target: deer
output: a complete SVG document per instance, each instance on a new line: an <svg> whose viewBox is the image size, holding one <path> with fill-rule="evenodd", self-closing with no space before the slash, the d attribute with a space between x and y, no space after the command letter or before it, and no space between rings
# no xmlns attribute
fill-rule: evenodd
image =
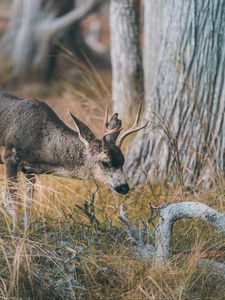
<svg viewBox="0 0 225 300"><path fill-rule="evenodd" d="M2 195L4 208L11 215L13 224L13 232L17 228L20 215L19 209L21 200L18 194L19 176L20 172L24 173L25 178L24 199L24 228L27 229L30 222L30 209L33 195L35 180L35 176L41 174L50 174L83 180L92 179L99 181L110 187L111 190L117 194L124 195L129 192L129 187L125 177L123 169L124 161L124 156L121 150L122 143L127 136L146 127L148 122L141 126L138 126L141 110L141 104L140 106L133 126L128 130L121 134L122 128L122 122L118 117L118 113L114 113L109 120L108 109L106 109L103 135L99 138L95 135L89 127L70 112L70 115L76 127L76 130L69 127L62 121L48 104L36 99L26 99L11 95L3 90L0 95L0 163L4 165L4 170L6 185Z"/></svg>

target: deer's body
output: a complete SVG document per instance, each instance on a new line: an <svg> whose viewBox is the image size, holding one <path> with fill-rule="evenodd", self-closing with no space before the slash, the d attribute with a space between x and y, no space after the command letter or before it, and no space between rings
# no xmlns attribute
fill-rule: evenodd
<svg viewBox="0 0 225 300"><path fill-rule="evenodd" d="M63 123L48 105L40 101L31 99L23 100L5 93L0 93L0 147L4 147L6 152L15 149L19 158L22 170L31 172L35 174L39 174L47 172L65 176L69 176L84 179L87 177L88 172L82 172L82 168L85 164L85 147L78 137L78 133L71 129Z"/></svg>
<svg viewBox="0 0 225 300"><path fill-rule="evenodd" d="M114 114L109 122L107 117L105 123L105 132L102 138L97 138L91 130L81 121L71 114L71 116L77 127L77 131L70 128L60 120L53 110L45 103L38 100L30 99L25 100L1 91L0 93L0 163L4 163L7 183L7 188L3 196L3 201L6 208L13 217L13 224L15 229L19 216L18 207L19 200L17 191L18 177L20 171L24 172L27 179L26 183L24 200L25 208L25 228L29 223L29 205L31 201L35 174L50 173L61 176L66 176L79 179L96 179L108 185L115 192L121 194L126 194L129 190L123 172L124 157L120 149L121 144L126 135L144 127L134 127L129 131L118 138L121 128L121 120L118 119L118 114Z"/></svg>

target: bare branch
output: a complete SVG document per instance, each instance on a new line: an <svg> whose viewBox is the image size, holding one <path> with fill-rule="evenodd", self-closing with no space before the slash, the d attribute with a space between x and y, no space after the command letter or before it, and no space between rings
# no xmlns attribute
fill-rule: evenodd
<svg viewBox="0 0 225 300"><path fill-rule="evenodd" d="M109 48L103 44L100 40L101 34L101 22L99 21L92 21L92 22L90 25L90 29L89 33L85 36L85 41L88 46L96 53L100 54L101 55L107 54L110 55L109 50Z"/></svg>
<svg viewBox="0 0 225 300"><path fill-rule="evenodd" d="M95 194L97 190L95 192L91 192L91 196L90 203L86 200L85 201L82 208L80 205L74 205L83 212L86 217L90 220L90 224L93 225L100 226L100 223L98 219L96 218L95 213Z"/></svg>
<svg viewBox="0 0 225 300"><path fill-rule="evenodd" d="M119 218L127 227L127 232L132 241L138 246L144 247L144 242L141 238L138 231L132 226L130 222L122 204L121 203L120 209L120 213Z"/></svg>
<svg viewBox="0 0 225 300"><path fill-rule="evenodd" d="M185 218L199 218L204 221L208 223L214 227L221 233L225 236L225 214L221 213L214 209L202 203L196 202L191 202L187 201L178 203L164 205L162 208L157 208L159 215L158 223L155 229L154 235L155 240L155 244L154 246L144 241L143 232L139 232L130 222L126 213L122 205L121 204L120 210L120 214L119 219L126 225L126 229L129 236L132 240L137 246L137 254L139 258L143 258L147 259L151 261L154 257L156 263L163 264L169 255L169 249L173 226L176 221ZM147 235L151 238L154 236L147 230L147 226L142 220L142 224ZM149 220L152 220L154 214L152 206Z"/></svg>
<svg viewBox="0 0 225 300"><path fill-rule="evenodd" d="M137 253L136 253L139 258L151 261L153 256L154 256L154 246L150 245L152 244L146 243L144 241L142 235L134 226L132 226L124 209L123 205L121 205L120 208L120 214L119 219L125 224L127 228L126 229L128 234L131 239L137 246Z"/></svg>
<svg viewBox="0 0 225 300"><path fill-rule="evenodd" d="M48 22L47 26L43 24L42 32L43 32L50 38L56 34L60 33L61 32L66 29L69 25L80 22L83 19L89 14L98 8L98 6L102 5L105 1L106 0L91 0L86 3L66 14L62 16L57 18L49 24Z"/></svg>
<svg viewBox="0 0 225 300"><path fill-rule="evenodd" d="M161 263L168 257L169 253L169 248L173 225L176 221L185 218L199 218L204 221L208 223L214 227L224 235L225 235L225 215L210 207L202 203L196 202L189 202L185 202L170 204L159 209L159 217L158 224L155 231L155 239L156 261Z"/></svg>

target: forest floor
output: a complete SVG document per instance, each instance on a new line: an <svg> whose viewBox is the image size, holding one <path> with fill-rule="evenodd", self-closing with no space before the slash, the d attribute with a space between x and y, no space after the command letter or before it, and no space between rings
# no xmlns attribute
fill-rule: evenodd
<svg viewBox="0 0 225 300"><path fill-rule="evenodd" d="M104 186L99 185L96 193L96 184L91 181L81 181L42 175L37 180L32 211L32 220L30 229L24 232L21 219L21 230L16 234L11 233L11 218L0 207L0 267L0 299L104 299L153 299L157 300L174 299L225 299L225 290L224 281L209 268L199 266L197 261L201 258L208 258L222 262L225 256L225 243L223 238L207 224L197 220L183 220L175 223L171 247L171 255L166 264L160 267L148 261L138 259L134 254L135 247L127 235L123 225L118 218L120 204L124 205L132 223L139 226L140 220L147 220L150 210L150 205L159 206L165 202L177 202L187 200L199 201L215 208L222 212L225 212L225 193L220 188L203 193L183 193L179 185L173 188L166 188L160 185L152 186L149 182L140 187L133 188L128 195L121 197L115 195ZM106 103L110 101L109 73L99 75L94 69L89 68L75 82L69 79L61 80L46 86L35 83L24 84L19 87L13 87L13 92L19 96L39 98L49 103L59 115L69 126L73 126L68 117L68 108L82 120L86 122L97 134L101 134L103 117ZM91 221L78 206L84 208L85 203L89 203L93 194L95 202L95 221ZM0 188L3 188L4 181L3 166L0 170ZM23 189L23 179L21 179L21 194ZM155 219L152 226L158 221Z"/></svg>
<svg viewBox="0 0 225 300"><path fill-rule="evenodd" d="M12 220L0 205L0 299L33 299L42 300L65 299L129 299L136 300L143 299L160 300L171 299L190 300L225 299L225 281L210 268L199 266L198 262L201 257L223 262L225 257L225 241L217 232L208 225L198 220L182 220L175 223L171 247L171 255L164 266L157 266L151 262L137 258L134 254L135 248L118 216L121 203L125 206L131 222L139 228L140 220L146 221L150 212L150 205L161 206L165 201L173 203L188 200L202 202L225 213L225 196L224 189L219 188L206 192L184 193L179 185L169 189L162 185L154 186L148 181L145 185L133 188L128 195L121 197L115 195L106 187L100 184L97 188L93 181L81 181L44 175L38 176L32 208L32 220L30 228L24 233L21 217L20 229L17 234L11 234ZM68 108L96 133L101 136L105 108L110 101L110 75L108 71L101 71L101 75L91 66L85 67L76 62L66 51L68 66L73 65L77 68L68 68L67 74L53 83L44 85L36 82L20 83L13 83L6 73L5 87L17 96L37 98L47 102L68 125L74 127L68 115ZM85 215L82 209L90 203L91 196L95 204L95 217L93 221ZM4 169L0 165L0 190L4 187ZM5 26L6 21L3 17L0 21L0 32ZM23 178L21 178L21 195L23 190ZM155 218L151 227L158 222Z"/></svg>

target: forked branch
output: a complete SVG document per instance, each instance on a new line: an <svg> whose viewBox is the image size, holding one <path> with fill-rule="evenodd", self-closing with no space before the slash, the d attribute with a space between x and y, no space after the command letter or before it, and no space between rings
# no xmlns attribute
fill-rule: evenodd
<svg viewBox="0 0 225 300"><path fill-rule="evenodd" d="M169 255L169 249L172 232L173 226L175 222L183 218L199 218L205 222L211 225L219 231L225 236L225 214L221 213L214 209L202 203L196 202L192 202L188 201L178 203L170 204L159 209L159 218L158 223L156 227L155 234L155 238L156 260L159 262L163 262Z"/></svg>
<svg viewBox="0 0 225 300"><path fill-rule="evenodd" d="M58 34L67 28L69 25L74 24L79 22L83 19L89 14L95 10L106 1L104 0L90 0L66 14L53 20L50 24L45 25L44 23L42 30L43 34L47 34L48 38L50 38L56 34Z"/></svg>
<svg viewBox="0 0 225 300"><path fill-rule="evenodd" d="M149 243L145 242L143 236L142 232L138 231L130 222L128 217L124 209L123 205L121 205L120 208L120 213L119 218L126 226L126 231L130 238L137 247L137 252L135 256L142 259L149 260L151 261L154 256L154 251L155 253L154 246ZM144 223L144 227L147 227L146 223L145 225Z"/></svg>
<svg viewBox="0 0 225 300"><path fill-rule="evenodd" d="M138 236L138 231L132 226L123 210L120 209L120 220L126 224L128 233L132 238L133 241L139 241L135 243L144 249L147 246L153 249L150 256L145 258L152 261L152 256L156 262L160 264L165 262L170 253L170 244L172 233L173 226L175 222L183 218L199 218L205 222L211 225L216 229L222 234L225 235L225 214L222 213L202 203L186 201L186 202L175 203L173 204L168 204L158 209L158 214L159 219L154 231L154 245L147 244L143 240L139 242L140 236L138 240L135 236Z"/></svg>

